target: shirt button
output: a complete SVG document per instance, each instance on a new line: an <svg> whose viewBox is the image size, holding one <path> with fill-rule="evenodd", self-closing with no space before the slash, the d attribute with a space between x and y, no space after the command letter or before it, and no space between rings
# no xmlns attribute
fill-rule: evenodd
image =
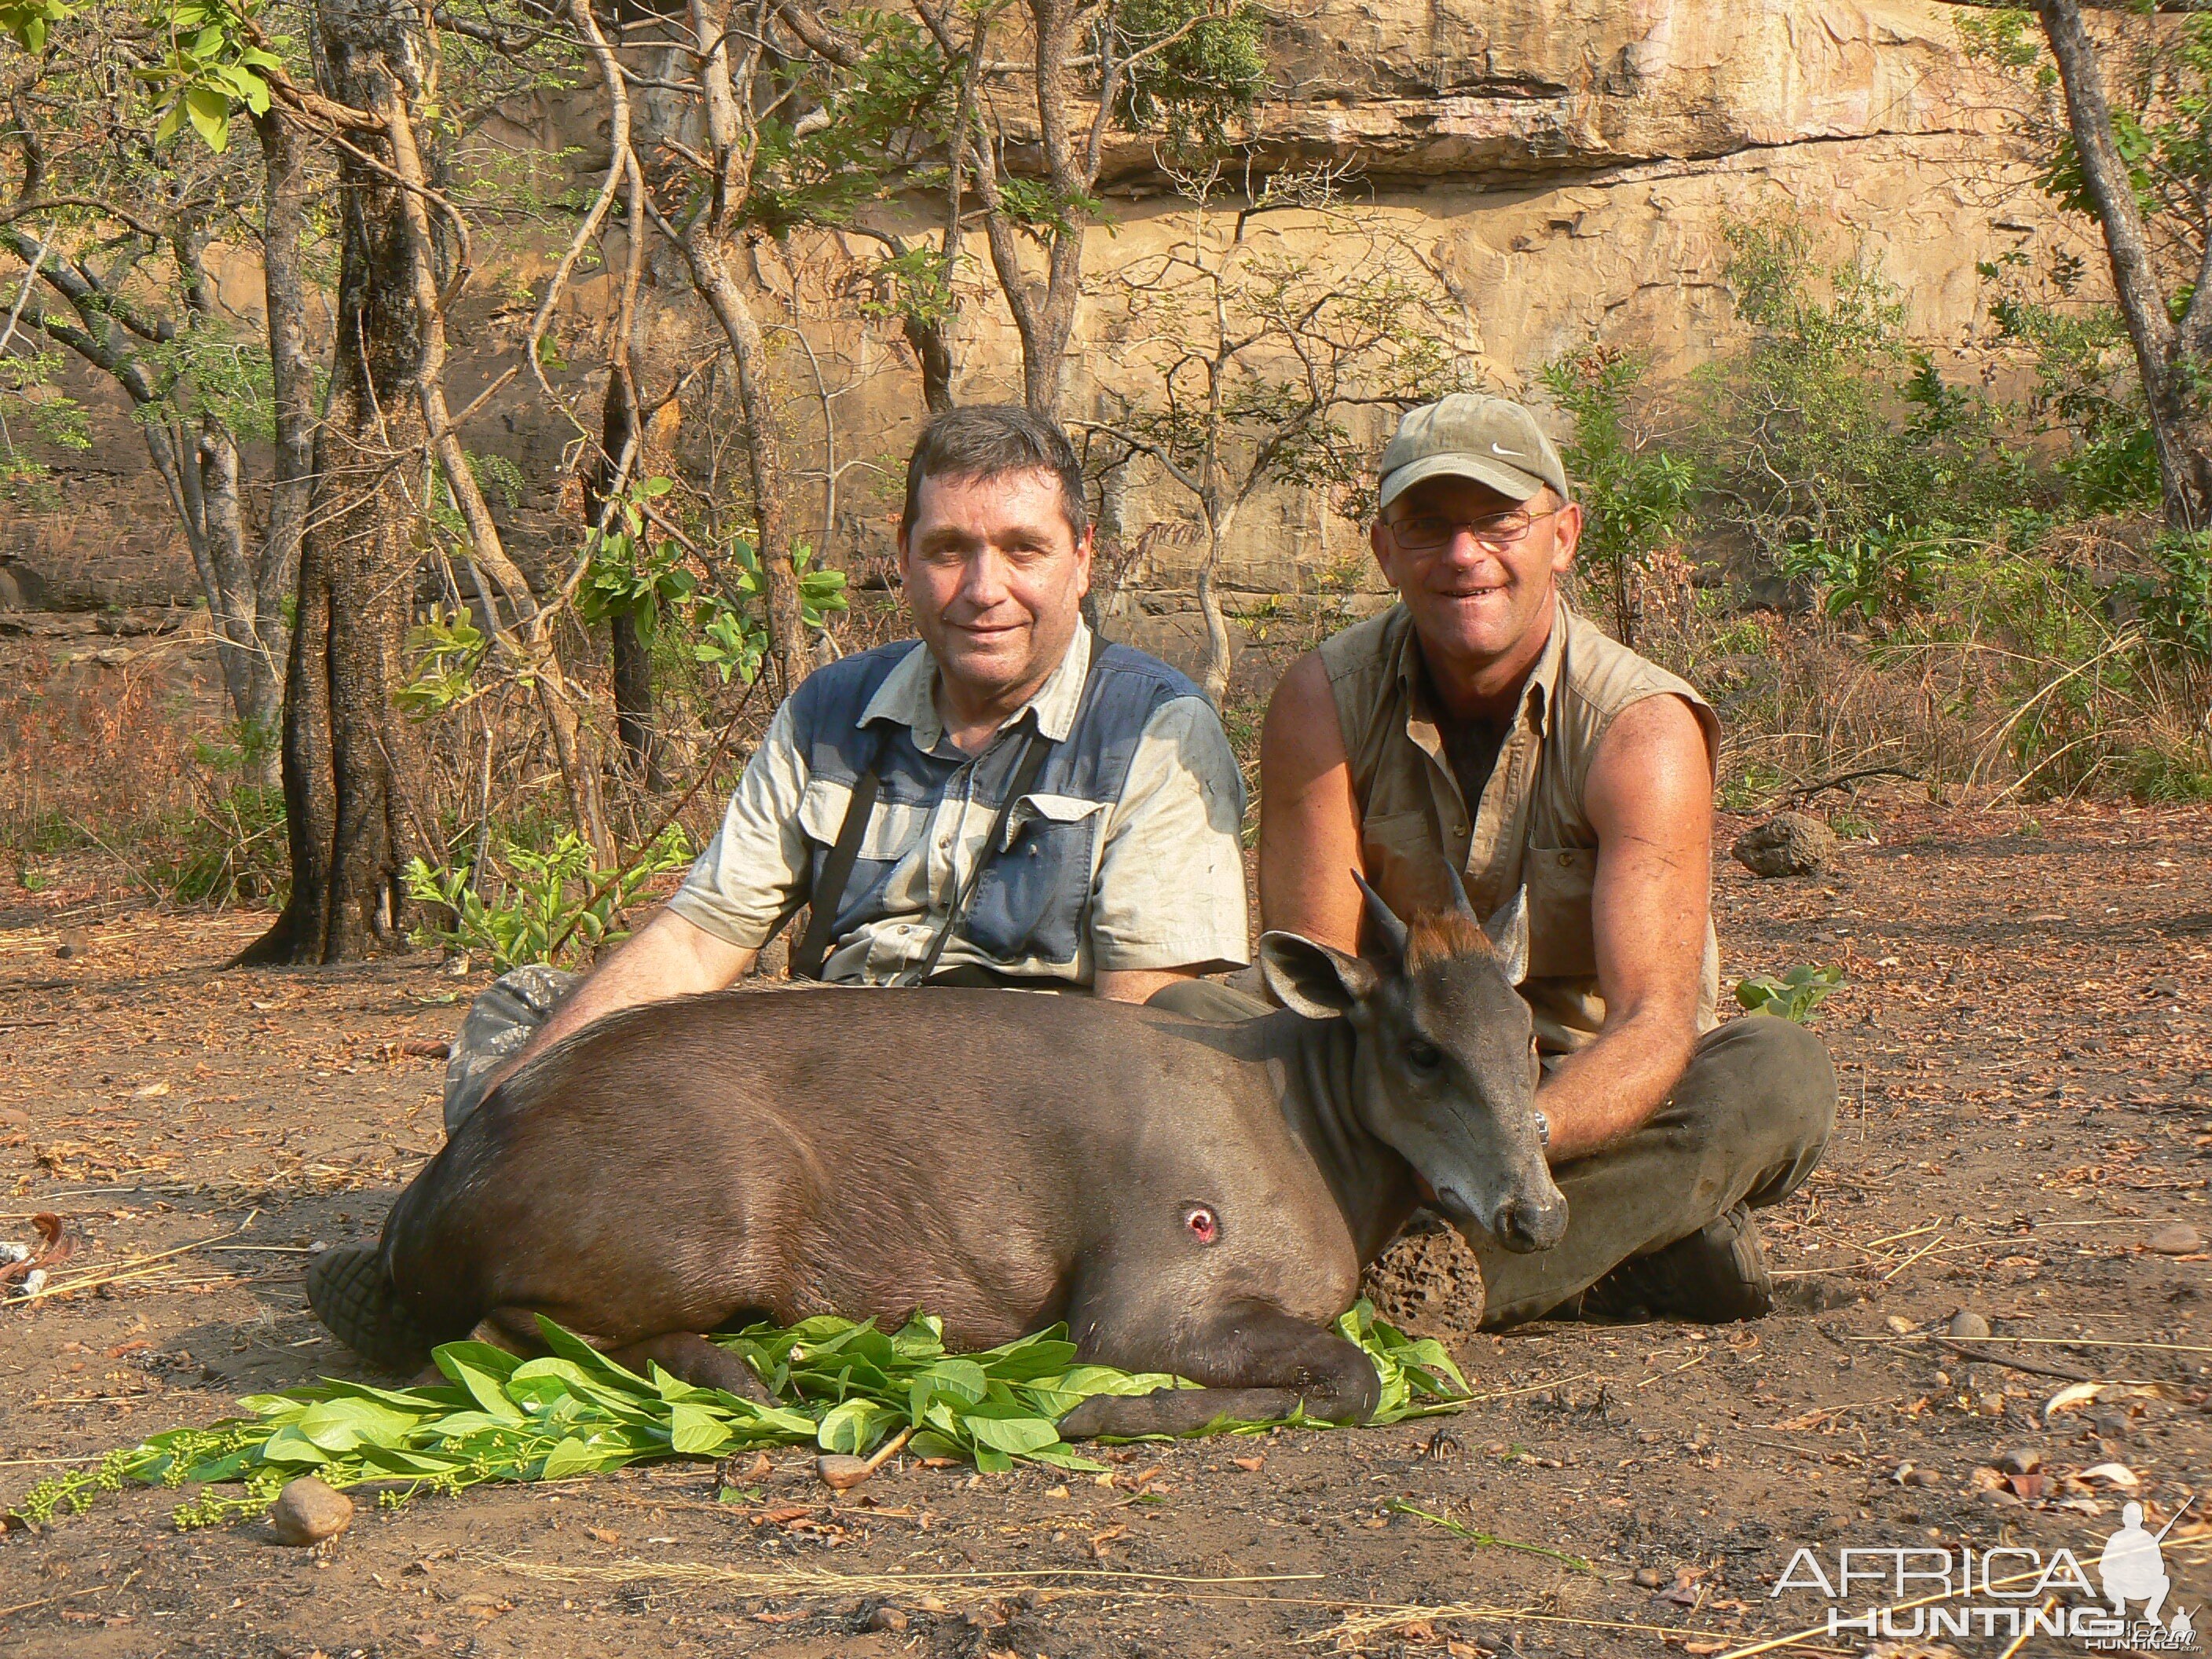
<svg viewBox="0 0 2212 1659"><path fill-rule="evenodd" d="M1558 862L1561 867L1571 867L1574 862L1574 854L1571 852L1563 851L1558 854Z"/></svg>

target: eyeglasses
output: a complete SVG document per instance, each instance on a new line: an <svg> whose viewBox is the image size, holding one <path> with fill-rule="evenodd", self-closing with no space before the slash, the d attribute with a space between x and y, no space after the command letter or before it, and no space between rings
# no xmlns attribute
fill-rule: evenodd
<svg viewBox="0 0 2212 1659"><path fill-rule="evenodd" d="M1442 515L1418 514L1390 523L1388 527L1401 547L1413 551L1434 550L1448 545L1462 529L1483 546L1499 550L1516 544L1527 537L1534 523L1564 511L1564 505L1534 514L1524 508L1512 509L1471 520L1456 520Z"/></svg>

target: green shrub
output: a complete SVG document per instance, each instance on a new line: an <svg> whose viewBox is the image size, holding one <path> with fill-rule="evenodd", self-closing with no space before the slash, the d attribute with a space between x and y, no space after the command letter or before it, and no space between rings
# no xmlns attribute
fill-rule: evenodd
<svg viewBox="0 0 2212 1659"><path fill-rule="evenodd" d="M203 792L189 816L173 826L167 840L168 855L153 872L171 897L185 903L281 905L289 895L290 873L284 799L280 787L238 782L216 792Z"/></svg>
<svg viewBox="0 0 2212 1659"><path fill-rule="evenodd" d="M1694 441L1706 483L1702 515L1714 526L1738 533L1778 561L1792 547L1974 532L2039 496L2028 459L2006 441L2006 410L1971 389L1951 386L1905 335L1903 299L1862 252L1835 264L1816 258L1807 220L1791 208L1727 221L1728 281L1748 339L1699 373Z"/></svg>
<svg viewBox="0 0 2212 1659"><path fill-rule="evenodd" d="M1778 1017L1808 1026L1817 1006L1844 981L1844 970L1838 965L1815 966L1801 963L1778 977L1768 975L1752 975L1740 981L1735 988L1736 1002L1748 1012Z"/></svg>
<svg viewBox="0 0 2212 1659"><path fill-rule="evenodd" d="M599 946L625 936L612 927L616 914L633 903L653 877L687 864L694 854L681 825L672 824L631 863L616 871L598 867L586 842L571 830L560 832L548 850L539 851L505 841L493 899L486 901L470 870L432 866L418 857L410 860L402 875L410 897L445 915L445 921L426 921L410 936L417 945L468 951L486 957L501 972L525 964L559 960L587 961Z"/></svg>
<svg viewBox="0 0 2212 1659"><path fill-rule="evenodd" d="M1638 630L1638 587L1656 554L1680 542L1689 527L1698 474L1687 459L1661 449L1632 416L1632 400L1645 372L1642 360L1595 341L1553 360L1541 370L1541 381L1575 425L1574 437L1561 450L1586 515L1579 556L1585 564L1595 562L1610 591L1616 636L1633 647Z"/></svg>
<svg viewBox="0 0 2212 1659"><path fill-rule="evenodd" d="M2212 536L2202 532L2194 533L2170 532L2156 539L2151 550L2158 574L2139 584L2139 598L2145 624L2161 644L2212 660Z"/></svg>

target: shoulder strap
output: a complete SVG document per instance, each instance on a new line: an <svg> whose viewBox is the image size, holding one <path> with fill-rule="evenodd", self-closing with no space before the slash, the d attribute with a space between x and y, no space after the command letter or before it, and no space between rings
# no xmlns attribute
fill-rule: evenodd
<svg viewBox="0 0 2212 1659"><path fill-rule="evenodd" d="M871 761L855 781L837 836L809 899L809 926L790 953L789 971L793 976L819 981L839 908L871 817L880 784L874 761Z"/></svg>
<svg viewBox="0 0 2212 1659"><path fill-rule="evenodd" d="M1033 790L1053 743L1033 728L1025 738L1025 747L972 871L938 929L922 963L908 975L904 982L916 984L927 981L933 973L952 933L962 922L988 865L997 855L1016 802Z"/></svg>

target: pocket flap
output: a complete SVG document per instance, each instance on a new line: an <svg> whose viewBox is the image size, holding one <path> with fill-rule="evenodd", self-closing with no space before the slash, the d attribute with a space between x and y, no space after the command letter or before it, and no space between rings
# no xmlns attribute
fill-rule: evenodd
<svg viewBox="0 0 2212 1659"><path fill-rule="evenodd" d="M859 858L873 860L895 860L921 836L932 809L925 805L887 803L878 795L858 850ZM835 847L854 794L851 784L816 778L805 785L798 812L799 826L810 839L825 847Z"/></svg>
<svg viewBox="0 0 2212 1659"><path fill-rule="evenodd" d="M1006 837L1001 850L1011 847L1021 830L1029 823L1040 821L1054 824L1070 824L1079 823L1103 809L1104 802L1055 793L1035 793L1020 797L1009 817Z"/></svg>

